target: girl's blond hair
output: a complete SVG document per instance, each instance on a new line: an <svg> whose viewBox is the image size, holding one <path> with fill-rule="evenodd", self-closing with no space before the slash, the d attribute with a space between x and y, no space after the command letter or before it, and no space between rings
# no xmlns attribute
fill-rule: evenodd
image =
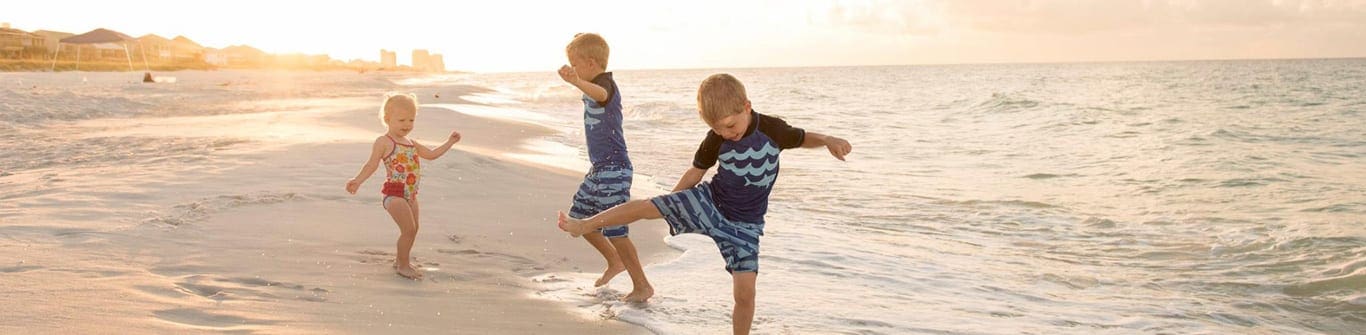
<svg viewBox="0 0 1366 335"><path fill-rule="evenodd" d="M395 111L404 110L416 113L418 104L417 96L412 93L399 93L395 92L386 94L381 108L378 115L381 122L385 122L389 113Z"/></svg>

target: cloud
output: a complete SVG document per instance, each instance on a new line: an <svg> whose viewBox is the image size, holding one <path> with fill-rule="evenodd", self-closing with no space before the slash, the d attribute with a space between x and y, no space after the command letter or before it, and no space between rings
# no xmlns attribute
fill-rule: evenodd
<svg viewBox="0 0 1366 335"><path fill-rule="evenodd" d="M1366 0L1048 0L936 0L902 1L873 0L861 2L833 2L826 8L824 19L811 21L865 32L920 35L944 32L971 33L1010 33L1085 34L1173 27L1192 29L1323 28L1366 27Z"/></svg>
<svg viewBox="0 0 1366 335"><path fill-rule="evenodd" d="M1198 59L1358 57L1366 55L1366 13L1366 0L904 0L845 0L808 5L808 24L819 34L826 36L820 43L841 47L808 48L807 54L872 63L960 63L1106 61Z"/></svg>
<svg viewBox="0 0 1366 335"><path fill-rule="evenodd" d="M940 32L941 25L922 8L918 6L922 2L912 1L870 1L860 2L847 1L831 3L829 7L812 15L808 16L808 23L828 25L866 33L887 34L932 35Z"/></svg>
<svg viewBox="0 0 1366 335"><path fill-rule="evenodd" d="M1252 27L1261 27L1292 24L1297 25L1366 25L1366 0L1269 0L1251 1L1229 0L1181 0L1179 1L1168 1L1167 5L1174 15L1179 15L1184 23Z"/></svg>

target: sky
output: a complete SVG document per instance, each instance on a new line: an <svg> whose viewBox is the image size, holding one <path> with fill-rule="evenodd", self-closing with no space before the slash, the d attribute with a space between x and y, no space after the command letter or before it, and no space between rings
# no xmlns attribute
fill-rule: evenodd
<svg viewBox="0 0 1366 335"><path fill-rule="evenodd" d="M208 47L247 44L272 53L329 54L332 58L378 60L380 49L397 50L400 64L407 64L414 48L442 54L448 69L484 72L521 71L552 71L565 62L564 45L577 32L597 32L607 39L612 51L608 69L714 68L934 64L1358 57L1366 56L1366 0L865 0L755 1L733 0L653 1L425 1L403 0L365 1L172 1L132 0L92 2L46 1L7 1L0 12L0 21L28 31L42 29L81 33L101 26L137 37L151 32L168 38L182 34Z"/></svg>

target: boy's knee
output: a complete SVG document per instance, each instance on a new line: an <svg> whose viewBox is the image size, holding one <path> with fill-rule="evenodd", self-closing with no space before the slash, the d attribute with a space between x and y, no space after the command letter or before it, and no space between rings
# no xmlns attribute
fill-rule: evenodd
<svg viewBox="0 0 1366 335"><path fill-rule="evenodd" d="M631 207L633 211L643 218L650 219L660 218L663 216L652 200L646 199L636 199L638 200L633 200L628 203Z"/></svg>
<svg viewBox="0 0 1366 335"><path fill-rule="evenodd" d="M734 299L736 304L740 306L751 306L755 304L756 290L752 287L736 287L734 293Z"/></svg>
<svg viewBox="0 0 1366 335"><path fill-rule="evenodd" d="M735 302L739 307L752 306L755 304L756 289L755 282L757 273L753 272L737 272L732 274L735 281L733 289Z"/></svg>
<svg viewBox="0 0 1366 335"><path fill-rule="evenodd" d="M748 290L748 293L737 290L734 298L736 306L755 306L755 295L753 290Z"/></svg>

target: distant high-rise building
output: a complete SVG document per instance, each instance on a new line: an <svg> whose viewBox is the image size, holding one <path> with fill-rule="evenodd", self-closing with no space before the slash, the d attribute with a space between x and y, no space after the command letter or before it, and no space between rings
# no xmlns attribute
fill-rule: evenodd
<svg viewBox="0 0 1366 335"><path fill-rule="evenodd" d="M432 54L429 59L430 60L429 64L432 68L428 71L439 72L445 72L446 70L444 63L443 56L440 54Z"/></svg>
<svg viewBox="0 0 1366 335"><path fill-rule="evenodd" d="M429 71L430 66L429 64L430 58L429 52L424 49L416 49L412 51L412 65L413 69L420 71Z"/></svg>
<svg viewBox="0 0 1366 335"><path fill-rule="evenodd" d="M380 52L380 60L381 67L386 68L392 69L397 67L396 51L393 51L381 49Z"/></svg>

